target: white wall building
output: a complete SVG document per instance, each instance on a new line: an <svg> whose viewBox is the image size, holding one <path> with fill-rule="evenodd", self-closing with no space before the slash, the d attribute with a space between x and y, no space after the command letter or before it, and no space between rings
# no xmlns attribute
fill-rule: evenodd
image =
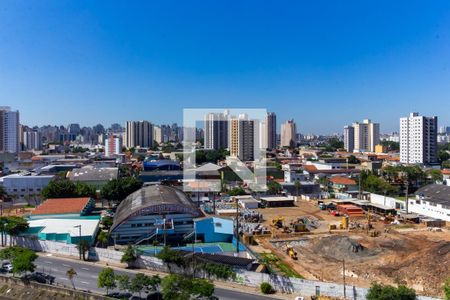
<svg viewBox="0 0 450 300"><path fill-rule="evenodd" d="M436 116L432 117L419 116L419 113L411 113L409 117L400 118L400 162L408 164L432 164L437 163L438 159L437 154L437 126L438 120Z"/></svg>
<svg viewBox="0 0 450 300"><path fill-rule="evenodd" d="M431 184L426 186L419 189L416 193L416 198L409 199L408 204L408 211L429 217L444 220L450 223L450 186L435 184Z"/></svg>
<svg viewBox="0 0 450 300"><path fill-rule="evenodd" d="M160 126L154 126L153 131L154 129L154 134L153 132L154 137L154 141L155 141L159 144L163 143L162 130Z"/></svg>
<svg viewBox="0 0 450 300"><path fill-rule="evenodd" d="M350 126L345 126L344 129L344 148L345 148L347 152L353 152L354 150L354 127Z"/></svg>
<svg viewBox="0 0 450 300"><path fill-rule="evenodd" d="M2 185L9 196L12 197L14 201L27 201L32 204L36 201L42 200L40 194L43 188L47 186L49 182L53 179L54 175L38 175L28 176L22 175L15 174L1 177L0 178L0 185Z"/></svg>
<svg viewBox="0 0 450 300"><path fill-rule="evenodd" d="M353 130L353 137L354 137L353 144L353 152L375 152L375 146L380 143L380 125L377 123L372 123L370 119L365 119L362 123L356 122L351 125L353 126L347 126L346 125L347 129L344 128L344 135L346 131L350 139ZM348 147L351 148L351 144L352 143L348 142ZM350 127L354 129L352 130L350 128ZM352 151L346 150L350 152Z"/></svg>
<svg viewBox="0 0 450 300"><path fill-rule="evenodd" d="M153 126L150 122L146 121L126 121L126 147L129 148L137 147L148 148L153 146Z"/></svg>
<svg viewBox="0 0 450 300"><path fill-rule="evenodd" d="M41 150L42 148L42 136L40 132L32 130L28 130L24 131L22 136L23 136L22 140L23 144L25 150Z"/></svg>
<svg viewBox="0 0 450 300"><path fill-rule="evenodd" d="M205 115L204 122L204 145L205 149L213 149L217 150L221 148L225 149L229 147L229 128L228 121L230 117L228 110L223 113L210 113Z"/></svg>

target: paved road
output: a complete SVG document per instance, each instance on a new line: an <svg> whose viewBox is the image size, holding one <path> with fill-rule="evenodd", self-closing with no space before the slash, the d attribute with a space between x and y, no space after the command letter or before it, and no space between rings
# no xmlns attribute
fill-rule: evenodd
<svg viewBox="0 0 450 300"><path fill-rule="evenodd" d="M82 290L90 291L100 293L105 293L105 290L97 287L97 276L103 267L92 264L87 264L73 260L68 260L50 256L39 256L35 263L37 267L36 271L38 271L55 276L55 281L60 284L70 287L72 287L72 284L66 275L68 269L73 268L77 273L73 281L74 281L75 288ZM261 299L266 300L277 299L275 298L258 295L245 293L229 289L217 288L216 286L214 294L222 300L233 300L237 299L248 300L254 300ZM115 274L125 274L131 277L136 273L125 270L115 270Z"/></svg>

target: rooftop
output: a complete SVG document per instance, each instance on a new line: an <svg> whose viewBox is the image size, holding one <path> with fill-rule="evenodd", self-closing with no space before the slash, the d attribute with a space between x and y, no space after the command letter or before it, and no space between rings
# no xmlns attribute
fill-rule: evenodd
<svg viewBox="0 0 450 300"><path fill-rule="evenodd" d="M75 181L107 181L117 179L118 175L118 168L100 168L86 167L81 168L72 170L68 172L67 176L70 180Z"/></svg>
<svg viewBox="0 0 450 300"><path fill-rule="evenodd" d="M87 197L81 198L68 198L48 199L44 202L38 206L36 208L32 213L32 215L59 214L81 213L86 206L89 202L91 198Z"/></svg>
<svg viewBox="0 0 450 300"><path fill-rule="evenodd" d="M40 219L36 220L29 220L29 228L36 227L44 227L39 233L50 233L63 234L67 233L73 237L77 237L80 235L79 228L74 226L81 225L81 236L93 236L95 233L99 223L99 219Z"/></svg>
<svg viewBox="0 0 450 300"><path fill-rule="evenodd" d="M425 201L428 201L444 205L450 205L450 186L443 185L437 184L431 184L421 188L416 191L415 195L418 195L419 197L423 197Z"/></svg>
<svg viewBox="0 0 450 300"><path fill-rule="evenodd" d="M330 180L333 184L348 185L356 185L356 182L352 179L345 177L337 176L335 177L331 177Z"/></svg>

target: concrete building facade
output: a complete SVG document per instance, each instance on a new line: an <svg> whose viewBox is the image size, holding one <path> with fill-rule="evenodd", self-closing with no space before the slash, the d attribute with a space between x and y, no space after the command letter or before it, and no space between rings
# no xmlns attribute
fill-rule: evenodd
<svg viewBox="0 0 450 300"><path fill-rule="evenodd" d="M354 142L355 138L354 133L354 127L350 126L345 126L344 129L344 148L345 148L347 152L353 152L354 150Z"/></svg>
<svg viewBox="0 0 450 300"><path fill-rule="evenodd" d="M228 123L229 115L227 110L223 113L210 113L205 116L204 123L204 135L205 149L212 149L217 150L221 148L225 149L229 147L228 127Z"/></svg>
<svg viewBox="0 0 450 300"><path fill-rule="evenodd" d="M437 140L438 120L436 116L430 117L421 116L415 112L408 117L400 118L400 162L408 164L434 164L438 162L437 149Z"/></svg>
<svg viewBox="0 0 450 300"><path fill-rule="evenodd" d="M280 146L283 147L295 147L297 142L297 131L296 124L293 119L287 121L281 125L281 141Z"/></svg>
<svg viewBox="0 0 450 300"><path fill-rule="evenodd" d="M139 147L148 148L153 146L153 126L150 122L146 121L126 121L126 147L128 148Z"/></svg>
<svg viewBox="0 0 450 300"><path fill-rule="evenodd" d="M229 122L229 145L230 155L238 158L243 161L250 161L254 160L255 144L255 120L248 120L247 115L241 115L237 118L231 118Z"/></svg>
<svg viewBox="0 0 450 300"><path fill-rule="evenodd" d="M19 152L20 148L20 144L19 143L20 139L19 120L19 111L11 111L10 107L0 107L0 152L6 152L15 153Z"/></svg>

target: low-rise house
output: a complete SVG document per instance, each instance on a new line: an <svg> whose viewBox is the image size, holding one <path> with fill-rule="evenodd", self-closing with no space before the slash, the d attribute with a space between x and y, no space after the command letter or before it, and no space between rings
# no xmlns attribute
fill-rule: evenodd
<svg viewBox="0 0 450 300"><path fill-rule="evenodd" d="M450 169L446 169L442 170L443 179L443 183L447 185L448 186L450 186Z"/></svg>
<svg viewBox="0 0 450 300"><path fill-rule="evenodd" d="M408 211L412 212L432 218L444 220L450 223L450 186L437 184L431 184L417 190L415 194L416 198L408 199Z"/></svg>
<svg viewBox="0 0 450 300"><path fill-rule="evenodd" d="M329 183L330 181L331 188L334 193L344 193L348 191L354 191L358 190L358 187L356 181L347 177L339 176L335 176L330 178Z"/></svg>
<svg viewBox="0 0 450 300"><path fill-rule="evenodd" d="M42 199L40 195L43 188L47 186L49 182L53 179L54 175L24 175L15 174L1 177L0 178L0 185L2 185L9 197L11 197L14 202L26 202L33 205L40 202Z"/></svg>

